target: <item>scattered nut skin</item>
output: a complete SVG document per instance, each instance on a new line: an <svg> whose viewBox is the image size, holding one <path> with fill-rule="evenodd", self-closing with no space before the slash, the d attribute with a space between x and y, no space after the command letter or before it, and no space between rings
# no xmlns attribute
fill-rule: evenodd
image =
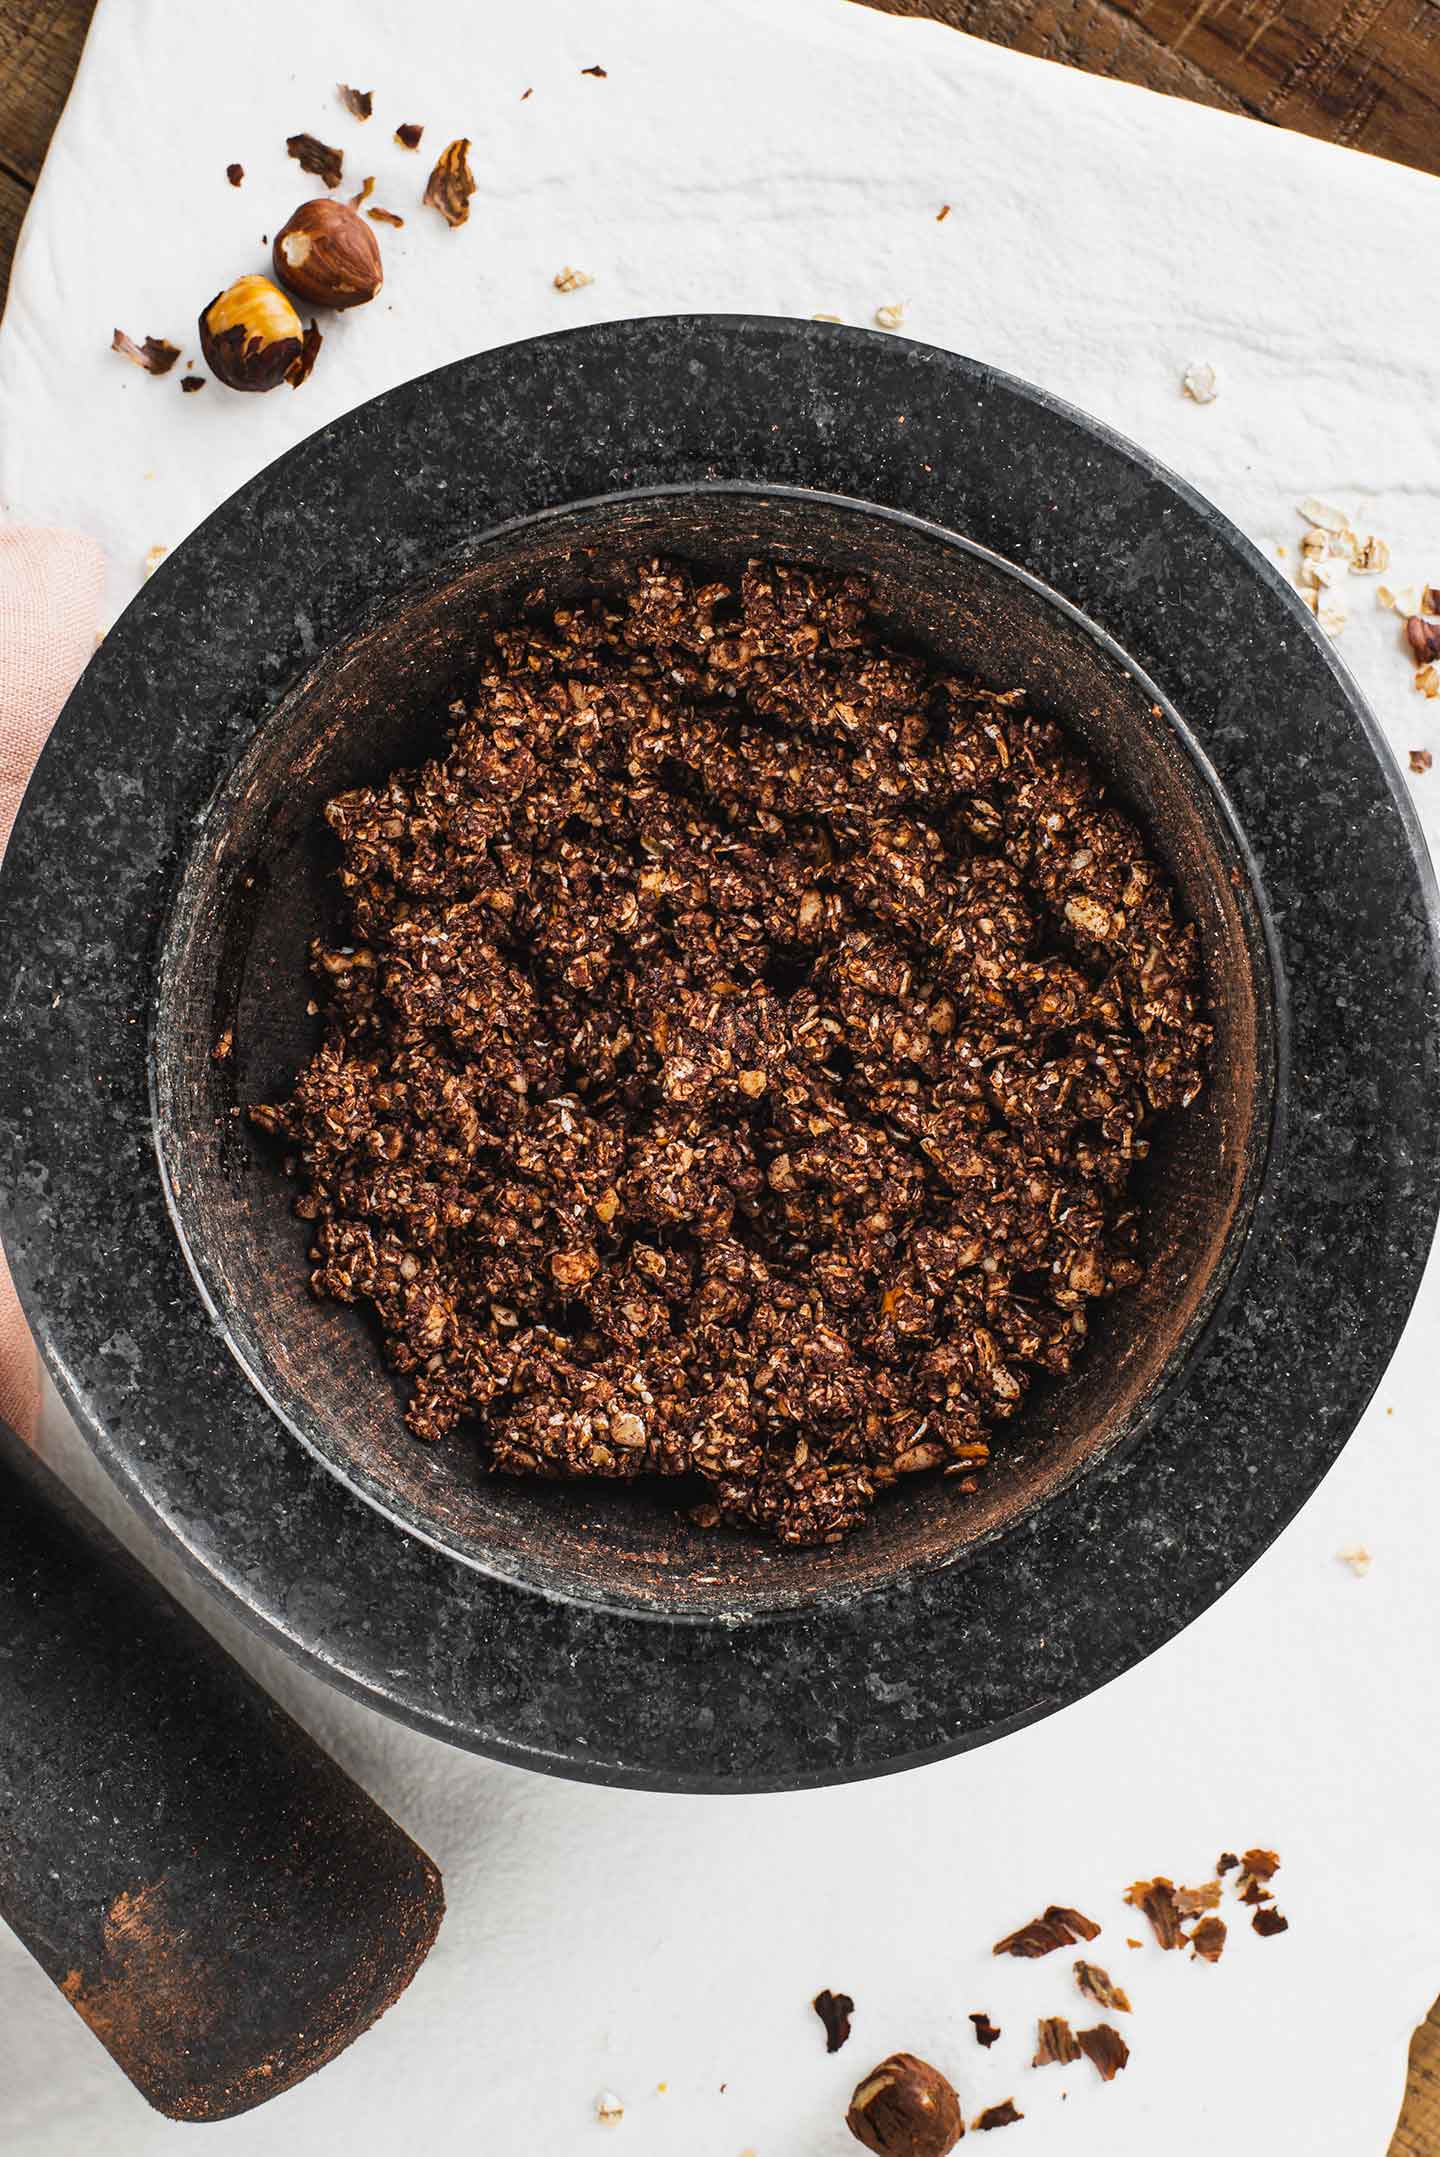
<svg viewBox="0 0 1440 2157"><path fill-rule="evenodd" d="M1440 621L1417 614L1410 616L1405 625L1405 632L1408 643L1417 660L1423 663L1440 657Z"/></svg>
<svg viewBox="0 0 1440 2157"><path fill-rule="evenodd" d="M201 349L214 377L234 390L266 392L285 380L298 387L309 372L321 338L313 323L307 333L289 299L266 277L255 275L243 277L214 297L199 316Z"/></svg>
<svg viewBox="0 0 1440 2157"><path fill-rule="evenodd" d="M1128 2045L1113 2025L1102 2023L1089 2029L1075 2032L1075 2040L1080 2049L1095 2067L1104 2082L1110 2082L1127 2065L1130 2054Z"/></svg>
<svg viewBox="0 0 1440 2157"><path fill-rule="evenodd" d="M424 204L438 210L453 229L467 221L469 214L469 202L477 187L468 160L470 138L457 138L443 150L429 177L423 197Z"/></svg>
<svg viewBox="0 0 1440 2157"><path fill-rule="evenodd" d="M345 310L371 301L383 287L383 268L379 246L371 226L352 208L330 197L318 197L301 204L276 234L271 253L276 280L292 295L310 305Z"/></svg>
<svg viewBox="0 0 1440 2157"><path fill-rule="evenodd" d="M852 2027L851 2019L855 2005L853 1998L844 1992L837 1993L828 1987L821 1990L813 1999L812 2005L825 2030L827 2052L832 2054L842 2048L851 2035Z"/></svg>
<svg viewBox="0 0 1440 2157"><path fill-rule="evenodd" d="M1037 2027L1037 2049L1031 2063L1032 2067L1038 2068L1050 2064L1068 2064L1083 2057L1068 2020L1063 2017L1045 2017L1039 2019ZM1131 1942L1136 1947L1140 1942Z"/></svg>
<svg viewBox="0 0 1440 2157"><path fill-rule="evenodd" d="M327 145L310 133L298 133L287 138L287 151L301 166L303 170L320 178L327 188L334 189L340 185L343 175L343 153L337 148Z"/></svg>
<svg viewBox="0 0 1440 2157"><path fill-rule="evenodd" d="M111 349L121 354L148 373L162 375L170 371L180 355L178 348L165 339L147 335L139 345L117 326L113 332Z"/></svg>
<svg viewBox="0 0 1440 2157"><path fill-rule="evenodd" d="M946 2157L964 2134L964 2120L956 2090L939 2070L914 2055L896 2052L883 2061L857 2084L846 2118L850 2132L864 2147L882 2157Z"/></svg>

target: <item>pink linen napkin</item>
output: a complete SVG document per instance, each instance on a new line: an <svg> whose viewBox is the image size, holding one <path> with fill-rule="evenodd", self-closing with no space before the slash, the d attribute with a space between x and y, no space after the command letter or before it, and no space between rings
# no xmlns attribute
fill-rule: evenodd
<svg viewBox="0 0 1440 2157"><path fill-rule="evenodd" d="M0 853L4 849L35 760L65 700L93 650L105 573L104 555L96 543L85 536L63 530L0 528ZM38 1366L34 1349L0 1253L0 1415L26 1440L33 1441L39 1408Z"/></svg>

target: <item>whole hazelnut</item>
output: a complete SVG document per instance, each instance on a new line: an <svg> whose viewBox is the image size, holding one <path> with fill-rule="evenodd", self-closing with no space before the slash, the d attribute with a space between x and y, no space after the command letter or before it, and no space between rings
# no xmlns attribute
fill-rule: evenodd
<svg viewBox="0 0 1440 2157"><path fill-rule="evenodd" d="M957 2093L946 2077L930 2064L909 2053L895 2053L883 2061L857 2084L846 2118L851 2134L868 2149L885 2157L946 2157L964 2134L964 2122Z"/></svg>
<svg viewBox="0 0 1440 2157"><path fill-rule="evenodd" d="M311 370L321 339L314 322L306 332L291 302L265 276L243 276L211 300L198 319L202 351L214 376L233 390L267 392L284 380L298 387Z"/></svg>
<svg viewBox="0 0 1440 2157"><path fill-rule="evenodd" d="M372 227L350 206L322 196L301 204L275 236L271 253L275 275L286 289L309 305L345 309L371 301L384 283L381 255Z"/></svg>

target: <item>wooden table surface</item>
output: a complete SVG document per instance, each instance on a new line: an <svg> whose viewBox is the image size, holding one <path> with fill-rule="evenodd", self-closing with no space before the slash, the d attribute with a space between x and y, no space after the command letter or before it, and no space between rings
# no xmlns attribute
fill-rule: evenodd
<svg viewBox="0 0 1440 2157"><path fill-rule="evenodd" d="M1440 174L1440 0L866 0L887 13L929 16L1008 47L1203 102ZM5 291L16 235L80 54L94 0L0 0L0 298ZM1388 2157L1440 2157L1440 2003L1439 1999L1412 2039L1407 2092ZM1296 2122L1303 2147L1306 2123Z"/></svg>

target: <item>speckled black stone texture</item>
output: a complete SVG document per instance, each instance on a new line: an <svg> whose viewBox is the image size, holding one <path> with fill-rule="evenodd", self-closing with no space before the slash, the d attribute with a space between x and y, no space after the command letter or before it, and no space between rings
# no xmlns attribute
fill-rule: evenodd
<svg viewBox="0 0 1440 2157"><path fill-rule="evenodd" d="M1119 438L1033 389L969 361L898 340L814 325L709 316L592 328L472 358L388 394L307 442L233 498L160 569L89 667L39 764L0 881L0 947L7 955L0 1047L0 1226L29 1313L62 1388L110 1472L217 1588L322 1674L418 1727L534 1768L644 1786L696 1790L775 1789L881 1773L981 1743L1076 1699L1162 1644L1224 1591L1262 1552L1334 1460L1384 1370L1421 1276L1440 1188L1440 1062L1433 879L1399 778L1345 669L1279 575L1209 504ZM904 510L970 536L1054 586L1099 623L1172 698L1218 771L1262 868L1291 1015L1287 1115L1247 1254L1245 1284L1146 1434L969 1561L848 1602L737 1627L618 1615L490 1578L408 1535L340 1485L282 1426L242 1375L201 1304L165 1209L153 1140L146 1048L159 936L194 820L265 714L315 657L464 540L507 519L622 489L718 478L815 488Z"/></svg>

